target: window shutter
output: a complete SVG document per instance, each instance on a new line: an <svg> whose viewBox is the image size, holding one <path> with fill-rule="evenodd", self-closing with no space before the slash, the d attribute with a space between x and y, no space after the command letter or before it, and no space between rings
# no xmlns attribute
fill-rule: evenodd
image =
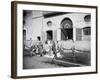
<svg viewBox="0 0 100 80"><path fill-rule="evenodd" d="M57 30L54 30L53 35L53 40L56 41L57 39Z"/></svg>
<svg viewBox="0 0 100 80"><path fill-rule="evenodd" d="M78 28L76 28L76 40L82 40L82 29Z"/></svg>

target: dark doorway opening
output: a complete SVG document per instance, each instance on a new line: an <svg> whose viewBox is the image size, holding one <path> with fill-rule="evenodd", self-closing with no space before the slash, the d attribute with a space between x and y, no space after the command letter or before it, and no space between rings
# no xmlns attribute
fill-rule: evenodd
<svg viewBox="0 0 100 80"><path fill-rule="evenodd" d="M71 19L67 18L66 18L62 20L61 25L61 40L67 40L72 39L73 41L73 25Z"/></svg>
<svg viewBox="0 0 100 80"><path fill-rule="evenodd" d="M47 31L47 40L52 40L53 38L53 31L49 30L51 31Z"/></svg>
<svg viewBox="0 0 100 80"><path fill-rule="evenodd" d="M23 39L25 42L26 38L26 30L23 30Z"/></svg>
<svg viewBox="0 0 100 80"><path fill-rule="evenodd" d="M61 29L61 40L64 40L73 39L73 29L72 28L70 29Z"/></svg>
<svg viewBox="0 0 100 80"><path fill-rule="evenodd" d="M37 38L40 42L41 39L39 35Z"/></svg>

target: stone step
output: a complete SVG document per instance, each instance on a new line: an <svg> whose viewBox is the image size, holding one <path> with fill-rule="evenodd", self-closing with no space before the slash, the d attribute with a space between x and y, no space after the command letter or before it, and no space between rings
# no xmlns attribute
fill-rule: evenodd
<svg viewBox="0 0 100 80"><path fill-rule="evenodd" d="M52 61L56 64L59 65L66 67L77 67L86 66L84 65L72 62L65 61L53 59Z"/></svg>

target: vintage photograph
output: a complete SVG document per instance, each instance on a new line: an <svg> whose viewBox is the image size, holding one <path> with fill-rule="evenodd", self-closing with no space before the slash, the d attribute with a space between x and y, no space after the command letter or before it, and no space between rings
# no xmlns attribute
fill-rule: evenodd
<svg viewBox="0 0 100 80"><path fill-rule="evenodd" d="M11 20L12 20L11 32L12 36L11 41L12 50L11 55L11 74L13 78L37 77L56 76L85 74L97 73L97 29L97 6L79 5L61 4L43 3L33 2L13 1L11 5L11 10L12 16Z"/></svg>
<svg viewBox="0 0 100 80"><path fill-rule="evenodd" d="M23 10L23 69L33 69L50 68L75 67L91 66L91 13L87 13L71 12L59 12L49 11L31 10Z"/></svg>

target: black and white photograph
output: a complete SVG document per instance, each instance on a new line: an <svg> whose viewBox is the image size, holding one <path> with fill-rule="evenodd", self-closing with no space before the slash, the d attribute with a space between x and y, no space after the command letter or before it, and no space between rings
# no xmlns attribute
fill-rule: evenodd
<svg viewBox="0 0 100 80"><path fill-rule="evenodd" d="M74 5L45 3L25 2L13 2L12 5L12 16L13 14L12 23L12 49L13 47L12 54L12 76L17 77L33 77L52 76L69 75L78 74L82 74L97 73L97 7L95 6Z"/></svg>
<svg viewBox="0 0 100 80"><path fill-rule="evenodd" d="M23 47L23 69L28 69L47 68L52 68L71 67L76 67L87 66L91 66L91 43L91 15L90 13L86 13L68 12L61 12L45 11L27 10L23 10L23 38L24 42Z"/></svg>

